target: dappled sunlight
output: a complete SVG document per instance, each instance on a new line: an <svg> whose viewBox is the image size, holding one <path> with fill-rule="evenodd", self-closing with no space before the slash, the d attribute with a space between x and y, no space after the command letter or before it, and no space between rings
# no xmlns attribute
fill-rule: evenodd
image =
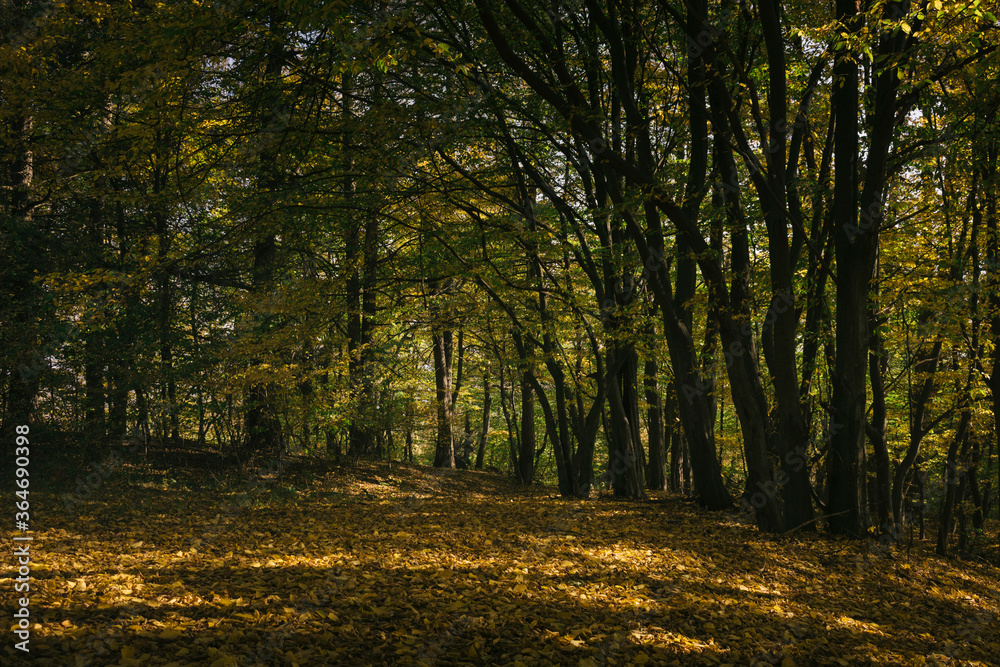
<svg viewBox="0 0 1000 667"><path fill-rule="evenodd" d="M985 660L999 643L995 569L982 565L963 572L938 559L864 556L864 545L811 536L777 539L718 523L678 497L660 495L657 503L563 500L534 492L521 492L497 476L462 472L440 477L412 466L381 477L384 466L367 464L315 482L296 494L264 494L210 535L211 511L177 514L172 496L141 488L108 490L73 517L45 503L51 527L37 533L36 651L39 664L62 665L69 654L81 665L210 665L383 663L388 664L751 664L856 664L867 661L914 665L946 644L955 659ZM105 521L112 508L104 503L121 491L127 510L120 519ZM179 491L191 508L219 501L209 493ZM422 499L386 491L417 488L435 479L441 482ZM469 484L480 484L479 494L462 491Z"/></svg>

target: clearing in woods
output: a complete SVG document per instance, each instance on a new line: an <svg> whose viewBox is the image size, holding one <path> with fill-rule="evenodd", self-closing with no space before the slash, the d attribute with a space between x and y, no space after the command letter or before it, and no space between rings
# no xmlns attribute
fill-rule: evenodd
<svg viewBox="0 0 1000 667"><path fill-rule="evenodd" d="M648 502L562 500L543 488L519 489L497 474L396 465L360 464L319 474L248 478L215 489L164 477L138 484L136 473L122 469L82 504L64 507L55 494L41 495L33 547L32 662L38 665L513 665L856 665L871 664L938 665L1000 664L1000 571L986 564L937 559L929 540L908 549L804 534L780 538L758 534L745 519L703 512L681 496L653 493ZM8 640L0 656L19 658ZM2 582L5 600L14 586L10 576Z"/></svg>

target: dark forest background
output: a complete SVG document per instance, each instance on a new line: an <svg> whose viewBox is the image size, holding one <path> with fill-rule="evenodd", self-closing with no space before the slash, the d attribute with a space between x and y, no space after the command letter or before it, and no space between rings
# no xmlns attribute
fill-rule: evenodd
<svg viewBox="0 0 1000 667"><path fill-rule="evenodd" d="M642 498L649 488L687 492L709 509L744 508L763 532L825 527L834 534L900 536L907 525L933 516L939 553L975 550L998 508L1000 403L1000 238L998 232L997 20L990 3L970 2L508 0L363 2L14 2L0 5L0 404L6 466L13 460L15 425L30 424L35 450L93 461L124 442L149 456L205 451L234 464L292 455L339 461L385 459L508 471L519 483L554 482L563 496L587 497L599 480L621 497Z"/></svg>

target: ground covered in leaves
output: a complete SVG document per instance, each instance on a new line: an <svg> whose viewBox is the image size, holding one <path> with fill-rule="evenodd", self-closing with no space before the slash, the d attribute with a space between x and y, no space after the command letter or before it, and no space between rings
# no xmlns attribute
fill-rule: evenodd
<svg viewBox="0 0 1000 667"><path fill-rule="evenodd" d="M519 490L497 474L381 464L365 464L294 478L258 475L220 486L195 473L187 480L138 474L128 465L115 472L85 502L64 506L56 493L33 493L31 662L40 665L459 665L1000 665L1000 570L974 561L952 562L932 556L930 541L915 544L912 551L801 533L783 538L761 535L739 517L704 513L683 497L653 493L649 502L562 500L546 489ZM0 585L4 610L13 608L13 576L8 568ZM21 661L8 632L0 662Z"/></svg>

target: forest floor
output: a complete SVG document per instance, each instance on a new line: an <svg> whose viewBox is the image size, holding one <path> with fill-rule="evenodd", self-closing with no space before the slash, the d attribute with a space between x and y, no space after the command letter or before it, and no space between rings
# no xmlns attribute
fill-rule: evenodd
<svg viewBox="0 0 1000 667"><path fill-rule="evenodd" d="M873 541L844 541L805 532L779 538L760 534L743 518L703 512L684 497L653 492L648 502L560 500L551 489L519 489L497 474L382 463L335 468L326 473L244 478L224 483L197 471L165 473L127 466L107 471L85 502L64 503L55 492L72 489L72 479L46 493L32 492L30 663L38 665L207 665L623 665L1000 665L1000 569L977 560L952 561L934 556L931 539L888 549ZM0 664L21 664L23 655L9 631L0 652ZM13 608L14 573L6 568L0 587L4 610Z"/></svg>

